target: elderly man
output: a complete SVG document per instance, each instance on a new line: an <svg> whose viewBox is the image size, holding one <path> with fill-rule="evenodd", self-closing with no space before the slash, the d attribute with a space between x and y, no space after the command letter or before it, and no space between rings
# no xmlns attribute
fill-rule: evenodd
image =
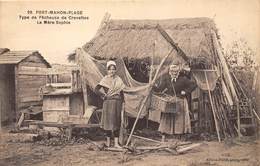
<svg viewBox="0 0 260 166"><path fill-rule="evenodd" d="M176 97L176 113L161 113L161 118L160 123L159 130L162 134L162 141L166 140L165 139L165 135L168 134L173 135L171 134L180 135L178 136L191 132L191 126L189 114L189 109L187 100L187 96L196 88L196 83L188 78L188 77L182 74L180 74L181 68L180 64L177 63L173 64L169 67L169 72L162 76L156 84L155 83L154 91L159 92L165 93L165 94Z"/></svg>

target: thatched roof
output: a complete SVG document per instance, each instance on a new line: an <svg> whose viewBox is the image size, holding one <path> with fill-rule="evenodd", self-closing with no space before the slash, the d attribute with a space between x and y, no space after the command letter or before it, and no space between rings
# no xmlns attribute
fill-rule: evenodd
<svg viewBox="0 0 260 166"><path fill-rule="evenodd" d="M213 20L208 18L184 18L182 19L152 20L109 20L105 22L103 27L101 27L96 36L89 42L85 44L83 48L92 56L106 58L114 58L121 57L136 58L138 59L152 56L161 57L165 56L169 52L172 47L157 29L157 24L159 24L168 34L172 39L185 53L189 57L205 56L209 58L213 54L211 36L212 30L216 33L217 31Z"/></svg>

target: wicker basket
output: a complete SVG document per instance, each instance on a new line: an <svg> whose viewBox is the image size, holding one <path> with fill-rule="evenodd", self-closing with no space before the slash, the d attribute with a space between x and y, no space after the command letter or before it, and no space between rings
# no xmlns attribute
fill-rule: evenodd
<svg viewBox="0 0 260 166"><path fill-rule="evenodd" d="M168 113L174 113L178 112L181 108L182 107L183 99L170 96L161 96L153 94L152 93L151 101L151 105L150 109L153 110Z"/></svg>

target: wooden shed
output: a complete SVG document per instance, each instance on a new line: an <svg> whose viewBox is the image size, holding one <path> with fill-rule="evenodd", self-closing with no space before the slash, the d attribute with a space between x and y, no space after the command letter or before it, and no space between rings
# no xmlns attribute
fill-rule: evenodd
<svg viewBox="0 0 260 166"><path fill-rule="evenodd" d="M15 121L19 116L20 111L29 108L32 110L41 109L42 103L42 98L39 91L40 87L46 84L46 76L47 68L50 68L51 66L38 51L13 51L5 50L0 56L0 109L1 115L0 119L2 124L7 124Z"/></svg>

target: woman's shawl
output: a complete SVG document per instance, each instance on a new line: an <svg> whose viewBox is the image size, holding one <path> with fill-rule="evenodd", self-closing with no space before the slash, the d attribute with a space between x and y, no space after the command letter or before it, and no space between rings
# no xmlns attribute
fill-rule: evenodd
<svg viewBox="0 0 260 166"><path fill-rule="evenodd" d="M116 94L120 94L120 93L125 87L125 85L120 77L116 75L113 77L112 77L108 75L106 75L106 76L102 78L99 84L100 85L105 87L108 88L107 96L112 96Z"/></svg>

